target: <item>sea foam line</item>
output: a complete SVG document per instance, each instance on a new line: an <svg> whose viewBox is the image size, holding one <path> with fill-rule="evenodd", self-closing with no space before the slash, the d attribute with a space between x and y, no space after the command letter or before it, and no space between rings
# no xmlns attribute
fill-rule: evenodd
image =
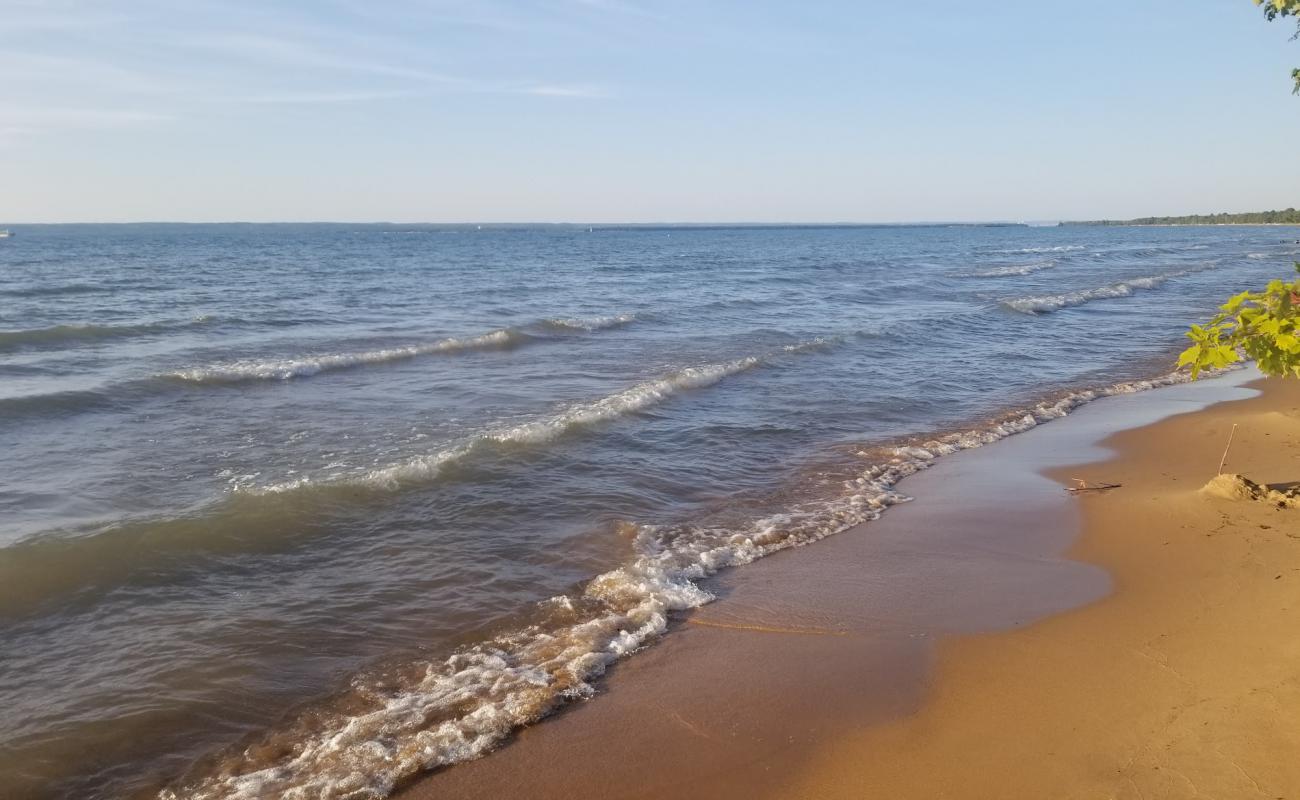
<svg viewBox="0 0 1300 800"><path fill-rule="evenodd" d="M244 360L168 373L165 377L196 383L231 383L259 380L286 380L314 375L323 372L360 366L395 362L428 355L445 354L479 350L508 349L532 342L536 338L521 328L503 328L487 333L470 337L452 337L429 343L359 352L331 354L282 359ZM575 331L595 332L620 327L638 319L634 314L585 319L573 318L544 320L537 327Z"/></svg>
<svg viewBox="0 0 1300 800"><path fill-rule="evenodd" d="M309 713L162 792L159 800L251 800L262 797L379 800L419 772L476 758L496 747L516 728L537 721L568 701L593 695L593 683L613 662L653 642L666 631L670 613L700 607L716 598L698 582L724 568L740 566L780 550L809 544L878 517L891 506L911 499L894 488L904 478L927 468L944 455L988 444L1062 417L1091 400L1189 381L1187 373L1178 373L1077 392L1006 415L990 426L954 433L894 448L888 460L867 465L833 500L810 503L755 520L738 529L685 526L636 526L635 555L624 565L595 577L576 593L553 597L539 605L540 623L459 650L445 660L425 664L403 685L360 678L352 683L348 705L360 704L363 709L329 714Z"/></svg>
<svg viewBox="0 0 1300 800"><path fill-rule="evenodd" d="M386 491L396 490L407 484L426 482L437 479L447 467L485 446L536 445L552 441L569 431L626 416L663 402L682 391L703 388L760 365L764 359L752 356L723 363L685 368L656 379L643 382L597 400L572 405L550 416L511 427L491 430L471 436L436 452L373 470L360 475L333 479L305 478L258 488L241 488L240 491L257 494L277 494L305 489L327 489L331 487L349 487Z"/></svg>
<svg viewBox="0 0 1300 800"><path fill-rule="evenodd" d="M1017 312L1032 315L1048 313L1065 308L1083 305L1094 300L1125 297L1130 296L1141 290L1155 289L1171 279L1203 271L1204 268L1185 270L1127 280L1101 287L1058 294L1033 296L1000 301L1002 305Z"/></svg>
<svg viewBox="0 0 1300 800"><path fill-rule="evenodd" d="M1055 259L1047 259L1023 264L1009 265L981 270L962 274L962 277L1002 277L1027 275L1055 267L1059 262Z"/></svg>
<svg viewBox="0 0 1300 800"><path fill-rule="evenodd" d="M425 355L487 349L501 349L522 344L527 336L511 329L503 329L473 337L444 339L433 343L360 352L333 354L287 359L245 360L169 373L165 376L195 383L228 383L255 380L283 380L314 375L321 372L371 364L385 363L409 359Z"/></svg>
<svg viewBox="0 0 1300 800"><path fill-rule="evenodd" d="M1086 249L1086 245L1062 245L1058 246L1044 246L997 250L994 252L1005 253L1038 253L1061 252L1071 252Z"/></svg>
<svg viewBox="0 0 1300 800"><path fill-rule="evenodd" d="M544 321L543 326L564 330L574 330L592 332L617 328L630 324L638 319L637 314L625 314L584 318L571 317L567 318L551 318Z"/></svg>

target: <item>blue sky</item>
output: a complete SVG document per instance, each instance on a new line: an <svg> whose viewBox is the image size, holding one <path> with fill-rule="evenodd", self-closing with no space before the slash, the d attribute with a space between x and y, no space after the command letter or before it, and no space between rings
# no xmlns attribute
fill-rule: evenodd
<svg viewBox="0 0 1300 800"><path fill-rule="evenodd" d="M1249 0L1093 0L1083 3L1002 0L963 3L592 0L221 0L0 0L0 222L182 220L609 221L891 221L1088 218L1300 206L1299 99L1290 95L1289 71L1300 59L1291 24L1267 23Z"/></svg>

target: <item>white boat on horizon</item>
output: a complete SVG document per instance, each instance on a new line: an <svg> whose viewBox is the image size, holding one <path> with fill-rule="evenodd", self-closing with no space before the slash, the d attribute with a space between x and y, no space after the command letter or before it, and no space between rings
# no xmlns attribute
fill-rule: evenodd
<svg viewBox="0 0 1300 800"><path fill-rule="evenodd" d="M12 231L8 230L0 230L0 238L9 238L14 235Z"/></svg>

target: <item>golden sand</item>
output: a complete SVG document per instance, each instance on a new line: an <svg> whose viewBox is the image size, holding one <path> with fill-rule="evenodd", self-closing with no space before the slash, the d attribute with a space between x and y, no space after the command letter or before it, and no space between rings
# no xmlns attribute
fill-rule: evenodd
<svg viewBox="0 0 1300 800"><path fill-rule="evenodd" d="M1115 578L1115 592L1099 602L1016 631L951 640L943 644L929 697L917 714L863 730L830 744L772 792L771 797L829 798L1300 798L1300 511L1265 502L1211 497L1198 491L1215 472L1233 423L1238 424L1227 466L1264 485L1300 481L1300 382L1266 381L1260 398L1224 404L1115 436L1107 443L1118 451L1112 460L1058 472L1054 478L1121 483L1120 489L1079 496L1086 527L1071 555L1105 567Z"/></svg>

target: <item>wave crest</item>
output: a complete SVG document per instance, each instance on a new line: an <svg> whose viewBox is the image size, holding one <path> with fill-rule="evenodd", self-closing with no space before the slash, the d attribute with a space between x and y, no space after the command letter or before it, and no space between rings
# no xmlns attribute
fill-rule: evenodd
<svg viewBox="0 0 1300 800"><path fill-rule="evenodd" d="M717 383L727 377L754 368L763 362L759 357L747 357L730 362L683 369L657 379L643 382L597 400L573 405L551 416L508 428L488 431L463 440L437 452L347 478L320 480L308 478L256 488L244 488L239 490L255 494L275 494L303 490L325 490L336 487L346 490L392 491L405 485L435 480L449 466L485 446L506 446L533 445L549 442L572 430L629 415L665 401L681 391L703 388Z"/></svg>
<svg viewBox="0 0 1300 800"><path fill-rule="evenodd" d="M580 331L593 332L618 328L630 324L638 319L636 314L626 314L585 318L551 318L544 321L541 326L564 331Z"/></svg>
<svg viewBox="0 0 1300 800"><path fill-rule="evenodd" d="M168 373L165 377L196 383L233 383L256 380L285 380L364 365L377 364L406 360L426 355L488 349L509 349L526 343L533 338L515 329L501 329L487 334L465 338L454 337L427 344L360 352L322 355L301 358L239 361Z"/></svg>
<svg viewBox="0 0 1300 800"><path fill-rule="evenodd" d="M1001 253L1020 253L1024 254L1033 253L1066 252L1076 251L1086 249L1086 245L1062 245L1058 246L1045 246L1005 249L994 251Z"/></svg>
<svg viewBox="0 0 1300 800"><path fill-rule="evenodd" d="M1171 279L1188 275L1202 270L1184 270L1164 274L1133 279L1101 287L1058 294L1031 296L1000 301L1002 306L1023 314L1038 315L1055 311L1065 308L1083 305L1094 300L1127 297L1140 290L1148 290L1157 288Z"/></svg>
<svg viewBox="0 0 1300 800"><path fill-rule="evenodd" d="M1055 259L1046 259L1039 261L991 268L962 274L965 277L1002 277L1027 275L1055 267L1059 262Z"/></svg>
<svg viewBox="0 0 1300 800"><path fill-rule="evenodd" d="M251 359L171 372L164 377L200 384L229 383L262 380L286 380L314 375L324 372L361 366L402 361L422 356L479 350L510 349L534 342L538 337L526 331L596 332L625 326L638 318L633 313L589 318L554 318L521 328L510 327L471 337L452 337L430 343L358 352L330 354L280 359Z"/></svg>

